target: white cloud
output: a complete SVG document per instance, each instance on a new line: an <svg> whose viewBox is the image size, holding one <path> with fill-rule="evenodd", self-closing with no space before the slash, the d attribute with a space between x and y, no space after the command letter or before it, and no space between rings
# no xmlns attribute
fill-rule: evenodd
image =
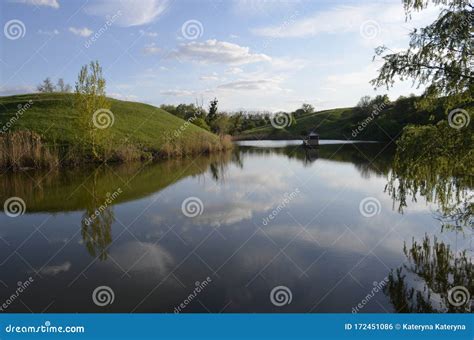
<svg viewBox="0 0 474 340"><path fill-rule="evenodd" d="M36 88L33 86L4 86L0 87L0 96L6 96L15 95L19 94L32 93L36 92Z"/></svg>
<svg viewBox="0 0 474 340"><path fill-rule="evenodd" d="M219 80L218 74L215 72L214 72L210 75L202 76L198 79L205 81L215 81Z"/></svg>
<svg viewBox="0 0 474 340"><path fill-rule="evenodd" d="M166 249L159 245L147 242L131 241L120 246L111 251L111 255L120 266L132 272L145 272L149 275L163 275L168 272L174 261L173 257Z"/></svg>
<svg viewBox="0 0 474 340"><path fill-rule="evenodd" d="M51 36L56 35L60 34L58 33L60 32L56 29L50 31L46 30L41 30L40 28L37 33L41 35Z"/></svg>
<svg viewBox="0 0 474 340"><path fill-rule="evenodd" d="M439 11L434 6L427 9L422 14L418 13L414 13L411 20L405 23L405 17L403 6L398 3L384 4L367 4L356 6L337 6L333 8L317 12L307 17L295 20L291 22L282 29L281 25L263 27L252 29L253 33L261 36L273 38L284 38L307 37L315 36L321 34L357 33L362 40L364 38L362 31L367 23L370 23L367 33L372 38L364 40L372 40L373 44L382 42L386 44L401 39L406 38L409 32L413 27L423 25L431 22Z"/></svg>
<svg viewBox="0 0 474 340"><path fill-rule="evenodd" d="M71 263L68 261L60 265L51 266L47 266L41 269L40 272L41 274L45 275L49 275L54 276L61 273L62 272L68 272L71 267Z"/></svg>
<svg viewBox="0 0 474 340"><path fill-rule="evenodd" d="M119 93L107 93L108 96L119 100L130 101L135 101L139 98L137 96L128 94L126 95Z"/></svg>
<svg viewBox="0 0 474 340"><path fill-rule="evenodd" d="M231 74L239 74L243 72L243 70L241 68L237 67L232 67L228 69L227 68L226 73Z"/></svg>
<svg viewBox="0 0 474 340"><path fill-rule="evenodd" d="M204 42L192 42L180 45L179 49L170 54L179 59L183 59L195 61L208 64L211 63L220 63L233 65L237 65L261 62L270 62L272 59L268 56L264 54L251 53L249 47L244 47L236 44L223 41L212 40L208 40Z"/></svg>
<svg viewBox="0 0 474 340"><path fill-rule="evenodd" d="M282 90L280 86L280 79L255 79L253 80L240 80L224 84L218 86L218 89L231 90L248 90L253 91L251 90L273 91L277 90L278 91Z"/></svg>
<svg viewBox="0 0 474 340"><path fill-rule="evenodd" d="M93 31L86 27L82 28L69 27L69 31L76 35L83 37L89 37L91 34L92 36Z"/></svg>
<svg viewBox="0 0 474 340"><path fill-rule="evenodd" d="M39 6L51 7L56 9L60 7L58 1L56 0L15 0L14 2L26 4L30 5Z"/></svg>
<svg viewBox="0 0 474 340"><path fill-rule="evenodd" d="M147 55L151 55L156 54L162 51L161 50L156 44L155 44L156 43L146 44L143 50L143 52Z"/></svg>
<svg viewBox="0 0 474 340"><path fill-rule="evenodd" d="M102 16L102 17L111 16L120 11L121 14L116 21L117 25L126 27L143 25L148 24L154 21L167 9L169 1L167 0L142 0L138 1L132 0L123 0L119 1L115 0L99 0L99 1L86 7L85 12L91 15Z"/></svg>
<svg viewBox="0 0 474 340"><path fill-rule="evenodd" d="M191 96L195 95L193 91L185 90L169 90L167 91L161 91L160 94L168 96L173 96L180 97Z"/></svg>

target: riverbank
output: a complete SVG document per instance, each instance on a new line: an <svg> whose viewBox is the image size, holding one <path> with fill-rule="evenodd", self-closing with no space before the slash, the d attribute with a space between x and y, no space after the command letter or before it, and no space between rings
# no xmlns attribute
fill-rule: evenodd
<svg viewBox="0 0 474 340"><path fill-rule="evenodd" d="M232 148L231 138L227 136L217 136L187 121L174 116L163 110L147 104L109 99L110 108L91 115L90 125L102 134L102 138L94 145L86 138L77 112L74 107L74 94L33 94L5 97L0 97L0 167L16 170L24 168L45 168L55 166L64 166L98 162L124 162L184 157L189 155L214 153ZM97 150L101 151L99 155L95 152Z"/></svg>

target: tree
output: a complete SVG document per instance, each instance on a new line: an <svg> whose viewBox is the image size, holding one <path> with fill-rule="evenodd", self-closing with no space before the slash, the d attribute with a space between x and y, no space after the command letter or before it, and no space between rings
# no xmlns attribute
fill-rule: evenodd
<svg viewBox="0 0 474 340"><path fill-rule="evenodd" d="M208 116L209 121L211 121L216 118L218 111L218 101L215 97L213 100L211 100L209 107L209 112L207 118Z"/></svg>
<svg viewBox="0 0 474 340"><path fill-rule="evenodd" d="M63 79L61 78L59 78L57 82L56 88L58 92L65 93L71 92L72 89L70 85L65 83Z"/></svg>
<svg viewBox="0 0 474 340"><path fill-rule="evenodd" d="M55 91L55 87L51 81L52 80L48 77L45 79L44 79L42 83L37 86L37 90L40 92L45 93L51 93Z"/></svg>
<svg viewBox="0 0 474 340"><path fill-rule="evenodd" d="M380 56L384 62L377 77L370 82L377 87L384 86L391 87L396 79L412 78L414 83L418 86L427 86L422 98L421 104L428 106L433 103L435 99L444 96L449 97L446 105L452 107L471 100L474 87L474 76L471 68L472 58L472 23L474 12L474 7L466 0L449 1L445 0L403 0L407 20L411 17L412 11L419 11L424 9L431 3L444 6L436 20L431 24L423 28L413 30L410 34L410 40L408 50L396 53L385 46L380 46L376 49L375 56Z"/></svg>
<svg viewBox="0 0 474 340"><path fill-rule="evenodd" d="M82 67L79 73L75 88L75 106L78 111L83 141L86 147L90 147L93 155L96 159L101 160L104 158L104 142L106 139L106 127L110 127L110 123L114 119L113 115L110 111L110 104L106 97L105 89L106 82L102 74L102 69L98 61L96 61ZM104 129L104 123L106 124Z"/></svg>
<svg viewBox="0 0 474 340"><path fill-rule="evenodd" d="M304 103L301 108L304 112L305 114L312 113L315 111L314 105L313 107L311 104Z"/></svg>
<svg viewBox="0 0 474 340"><path fill-rule="evenodd" d="M366 96L361 97L358 103L357 104L357 108L358 108L363 111L364 111L371 107L370 106L372 100L370 96L366 95Z"/></svg>
<svg viewBox="0 0 474 340"><path fill-rule="evenodd" d="M218 129L214 124L217 118L218 110L218 101L215 97L214 99L210 101L209 108L209 112L206 118L206 121L211 128L211 131L216 132Z"/></svg>

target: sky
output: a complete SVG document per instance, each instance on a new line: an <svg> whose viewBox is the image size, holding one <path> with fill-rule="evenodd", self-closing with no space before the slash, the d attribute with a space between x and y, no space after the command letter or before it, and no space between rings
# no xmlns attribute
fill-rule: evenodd
<svg viewBox="0 0 474 340"><path fill-rule="evenodd" d="M366 1L268 0L60 0L0 0L0 19L3 31L0 37L0 96L34 92L38 83L48 76L55 81L60 77L73 86L81 66L95 59L101 63L107 83L107 94L114 98L155 104L204 103L215 97L219 100L219 109L231 111L244 110L287 111L297 109L303 103L310 103L318 110L340 107L354 106L362 96L387 93L392 100L404 95L422 93L409 80L397 84L389 90L380 87L376 92L368 82L376 76L381 60L373 60L375 46L385 45L395 52L408 47L409 33L414 27L422 27L432 22L439 13L439 8L432 7L413 15L411 20L406 21L401 0Z"/></svg>

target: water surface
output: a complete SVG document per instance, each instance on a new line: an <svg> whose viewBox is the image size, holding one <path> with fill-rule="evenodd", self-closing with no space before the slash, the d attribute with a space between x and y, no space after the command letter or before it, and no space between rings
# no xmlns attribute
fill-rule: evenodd
<svg viewBox="0 0 474 340"><path fill-rule="evenodd" d="M386 191L393 158L393 148L385 144L324 142L319 149L307 150L299 146L300 141L243 142L231 153L150 164L134 164L44 172L4 173L0 179L2 203L10 197L21 197L26 205L26 213L18 218L0 214L0 300L4 301L15 291L17 284L31 277L35 280L7 309L11 312L176 312L179 305L181 312L371 312L431 311L447 311L446 298L436 291L433 281L423 268L439 263L432 248L441 249L449 266L452 258L465 258L469 267L473 252L472 231L443 230L434 213L438 207L420 197L415 203L410 199L402 214L398 209L398 202ZM90 297L98 286L109 286L116 296L112 304L102 307L96 305ZM279 286L287 287L291 294L291 302L282 306L275 305L270 297L272 290ZM183 202L196 202L183 214ZM201 289L194 298L188 299L198 285ZM457 266L457 275L467 275ZM373 202L367 206L361 206L362 202ZM421 262L418 252L425 254ZM402 280L396 272L404 273ZM420 305L418 293L424 302Z"/></svg>

